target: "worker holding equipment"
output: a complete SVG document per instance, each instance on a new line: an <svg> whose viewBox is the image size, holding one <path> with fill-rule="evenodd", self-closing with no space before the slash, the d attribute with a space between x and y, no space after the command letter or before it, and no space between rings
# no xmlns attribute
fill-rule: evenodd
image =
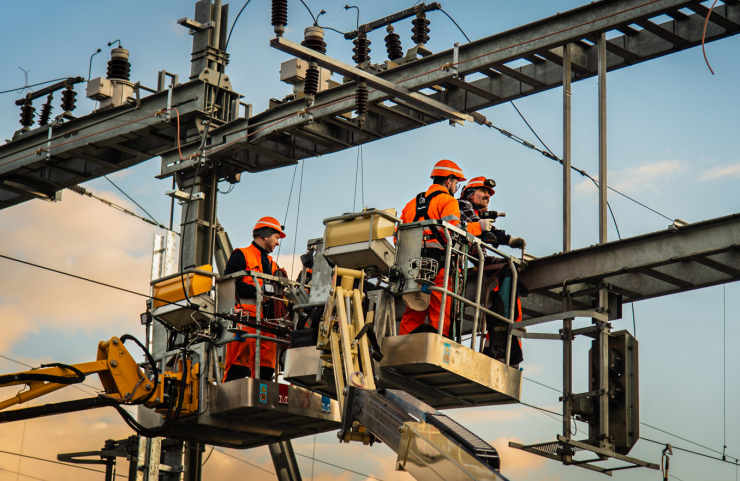
<svg viewBox="0 0 740 481"><path fill-rule="evenodd" d="M494 180L482 176L471 179L464 187L458 201L461 214L461 220L469 223L468 231L495 247L506 245L510 247L523 249L527 246L524 239L508 235L505 231L494 228L493 223L496 218L502 215L494 211L487 211L491 196L495 193L494 188L496 184ZM507 341L507 324L486 314L487 332L483 353L500 361L505 361L505 349ZM512 287L508 267L504 267L496 274L496 283L491 294L492 304L486 307L499 314L508 317L509 292ZM521 338L517 337L516 342L512 343L510 364L516 368L523 359ZM521 303L517 294L515 312L515 322L521 321Z"/></svg>
<svg viewBox="0 0 740 481"><path fill-rule="evenodd" d="M458 201L461 221L468 223L468 231L495 247L506 245L510 247L523 249L527 246L523 238L507 235L505 231L494 228L493 223L497 216L504 216L494 211L488 211L488 207L491 196L495 193L494 188L496 184L494 180L481 176L473 178L466 184L461 193ZM487 231L491 233L486 235Z"/></svg>
<svg viewBox="0 0 740 481"><path fill-rule="evenodd" d="M434 180L426 192L421 192L404 207L401 216L402 223L410 223L425 220L441 220L455 226L460 225L460 211L454 195L458 188L458 183L466 180L460 167L450 160L441 160L435 164L430 177ZM400 324L399 334L402 335L419 332L437 332L442 296L441 292L431 291L429 305L425 310L419 311L407 307ZM438 232L434 232L430 229L425 229L422 239L422 257L435 259L444 267L445 252L444 237ZM449 336L450 301L445 305L444 324L444 335ZM434 286L442 287L444 282L445 268L440 267L434 281ZM431 327L424 322L428 316Z"/></svg>
<svg viewBox="0 0 740 481"><path fill-rule="evenodd" d="M273 275L280 269L269 255L286 236L280 223L274 217L262 217L255 225L253 231L254 242L248 247L235 249L228 260L224 273L225 275L241 271L250 271ZM254 377L255 367L256 339L246 339L242 342L229 342L226 348L224 382L247 377ZM248 275L236 280L236 309L248 313L250 318L259 322L256 318L256 298L257 290L252 277ZM271 380L275 372L276 360L276 345L272 342L260 342L260 379ZM275 286L258 279L260 289L271 294L275 294ZM256 333L255 328L239 325L240 329L252 334ZM275 337L274 335L262 332L260 336ZM265 317L264 308L261 316ZM270 288L273 292L269 293Z"/></svg>

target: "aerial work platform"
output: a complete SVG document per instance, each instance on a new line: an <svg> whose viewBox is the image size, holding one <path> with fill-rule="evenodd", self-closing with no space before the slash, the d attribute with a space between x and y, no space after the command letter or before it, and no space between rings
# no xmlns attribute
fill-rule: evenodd
<svg viewBox="0 0 740 481"><path fill-rule="evenodd" d="M301 387L250 378L244 378L216 385L210 387L208 407L200 414L184 418L168 431L167 437L189 441L196 441L229 448L246 449L338 429L341 415L336 401L317 393L311 392ZM149 409L140 409L139 414L140 422L150 427L160 426L162 416Z"/></svg>
<svg viewBox="0 0 740 481"><path fill-rule="evenodd" d="M439 409L518 403L521 396L522 372L434 333L420 333L401 336L386 337L383 341L383 357L377 374L379 387L401 389L412 394L434 408ZM285 380L335 398L334 377L332 370L320 366L320 352L314 346L288 350L286 354Z"/></svg>

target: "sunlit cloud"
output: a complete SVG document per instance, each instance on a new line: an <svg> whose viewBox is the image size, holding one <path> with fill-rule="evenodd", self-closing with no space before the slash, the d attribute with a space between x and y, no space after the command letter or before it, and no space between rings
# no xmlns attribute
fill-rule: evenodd
<svg viewBox="0 0 740 481"><path fill-rule="evenodd" d="M610 187L628 194L648 191L656 193L670 180L688 171L688 162L681 160L665 160L640 165L621 170L608 171L607 182ZM576 194L596 193L597 186L591 179L585 178L576 185ZM598 181L598 177L594 174L594 178Z"/></svg>
<svg viewBox="0 0 740 481"><path fill-rule="evenodd" d="M740 178L740 162L722 166L718 166L705 170L700 173L700 179L703 181L710 181L725 178Z"/></svg>

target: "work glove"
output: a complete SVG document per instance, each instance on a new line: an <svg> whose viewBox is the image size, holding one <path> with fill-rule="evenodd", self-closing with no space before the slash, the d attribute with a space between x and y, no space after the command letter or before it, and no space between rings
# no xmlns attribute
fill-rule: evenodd
<svg viewBox="0 0 740 481"><path fill-rule="evenodd" d="M478 221L481 227L482 232L490 231L493 225L493 221L490 219L481 219Z"/></svg>
<svg viewBox="0 0 740 481"><path fill-rule="evenodd" d="M313 268L314 262L314 258L312 253L311 252L307 252L300 256L300 259L303 266L309 269Z"/></svg>
<svg viewBox="0 0 740 481"><path fill-rule="evenodd" d="M523 249L526 247L526 243L524 239L519 237L511 237L509 241L508 246L514 248L518 248Z"/></svg>

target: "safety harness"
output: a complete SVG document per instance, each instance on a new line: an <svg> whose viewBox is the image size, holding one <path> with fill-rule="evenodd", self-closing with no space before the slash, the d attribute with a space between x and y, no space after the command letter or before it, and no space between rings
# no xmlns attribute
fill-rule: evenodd
<svg viewBox="0 0 740 481"><path fill-rule="evenodd" d="M415 216L412 222L417 222L423 220L429 220L428 215L428 210L432 200L437 196L441 194L445 194L447 192L437 190L426 196L424 192L419 193L416 197L416 211ZM432 237L442 245L446 244L446 240L435 226L430 226L431 237L429 234L424 234L421 241L425 242L432 239Z"/></svg>

